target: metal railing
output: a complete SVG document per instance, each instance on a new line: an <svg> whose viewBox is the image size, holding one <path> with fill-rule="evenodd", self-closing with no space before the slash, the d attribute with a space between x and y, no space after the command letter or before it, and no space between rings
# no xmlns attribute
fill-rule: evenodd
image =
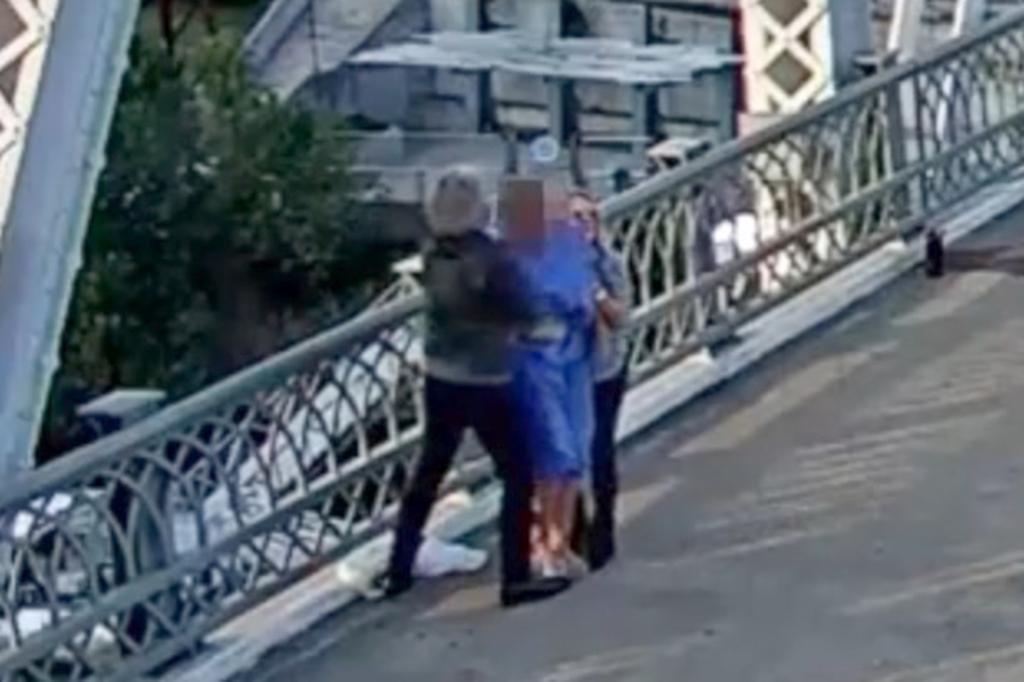
<svg viewBox="0 0 1024 682"><path fill-rule="evenodd" d="M922 226L931 217L1017 169L1024 159L1024 13L1017 11L975 35L950 43L930 56L899 65L849 88L833 98L740 141L717 148L693 164L661 175L604 203L603 216L628 259L637 294L637 339L631 364L639 377L647 376L691 352L729 337L738 327L882 245ZM727 234L725 259L720 233Z"/></svg>
<svg viewBox="0 0 1024 682"><path fill-rule="evenodd" d="M420 353L423 294L399 287L391 302L204 391L130 428L4 486L0 496L0 623L6 631L0 647L0 680L128 680L197 646L205 634L385 528L413 462L422 428ZM1024 14L1017 13L922 60L891 69L751 138L719 148L692 165L660 175L601 206L608 226L628 260L636 294L634 381L643 381L693 352L733 334L739 326L1011 172L1024 160ZM462 482L489 475L469 462L459 469Z"/></svg>

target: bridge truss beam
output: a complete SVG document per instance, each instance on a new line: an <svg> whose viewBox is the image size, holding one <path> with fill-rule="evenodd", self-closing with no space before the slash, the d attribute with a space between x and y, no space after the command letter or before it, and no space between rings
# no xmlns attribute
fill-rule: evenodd
<svg viewBox="0 0 1024 682"><path fill-rule="evenodd" d="M0 244L0 399L0 474L6 476L30 466L51 378L57 366L60 338L81 256L81 249L110 122L138 11L138 1L84 2L77 0L0 0L0 20L10 38L0 45L0 65L22 59L12 95L0 94L0 210L4 227Z"/></svg>

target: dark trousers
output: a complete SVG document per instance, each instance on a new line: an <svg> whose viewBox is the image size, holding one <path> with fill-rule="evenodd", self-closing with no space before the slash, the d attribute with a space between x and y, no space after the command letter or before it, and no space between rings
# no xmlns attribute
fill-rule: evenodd
<svg viewBox="0 0 1024 682"><path fill-rule="evenodd" d="M504 584L526 581L530 576L529 566L532 482L529 453L518 444L519 432L510 386L484 386L452 383L428 377L425 390L426 425L423 451L401 507L389 569L391 579L401 581L410 579L425 524L436 499L439 487L450 469L466 429L472 429L493 460L497 474L505 486L500 517L502 568L502 580Z"/></svg>
<svg viewBox="0 0 1024 682"><path fill-rule="evenodd" d="M615 553L615 510L618 491L618 475L615 437L619 414L627 384L626 373L624 372L614 378L596 383L594 391L595 430L591 453L591 471L594 508L591 519L584 519L582 501L578 510L576 529L574 533L573 544L576 550L586 555L592 564L601 565Z"/></svg>

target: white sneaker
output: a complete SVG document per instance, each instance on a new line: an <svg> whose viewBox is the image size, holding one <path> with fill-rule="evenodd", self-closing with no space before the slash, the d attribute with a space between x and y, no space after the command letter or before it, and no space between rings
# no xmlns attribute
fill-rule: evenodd
<svg viewBox="0 0 1024 682"><path fill-rule="evenodd" d="M449 543L427 535L419 550L414 567L414 576L421 578L433 578L455 574L466 574L478 572L486 566L488 559L488 554L484 551L453 543Z"/></svg>

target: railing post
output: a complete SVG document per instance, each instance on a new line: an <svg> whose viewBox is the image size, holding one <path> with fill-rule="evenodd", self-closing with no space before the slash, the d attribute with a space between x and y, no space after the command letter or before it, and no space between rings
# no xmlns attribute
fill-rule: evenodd
<svg viewBox="0 0 1024 682"><path fill-rule="evenodd" d="M688 196L684 196L683 201L689 205L682 209L685 231L682 237L685 269L683 281L675 284L691 285L696 283L702 274L713 270L715 266L702 252L701 231L706 227L709 233L713 226L704 224L707 218L703 209L707 188L701 184L689 189ZM695 311L697 326L703 330L712 324L713 311L710 311L698 302Z"/></svg>
<svg viewBox="0 0 1024 682"><path fill-rule="evenodd" d="M122 483L115 484L110 503L114 517L124 535L125 546L121 547L116 538L111 538L115 588L126 588L143 576L167 567L173 559L173 548L169 548L164 540L172 538L172 530L161 526L161 520L154 517L154 510L158 513L166 510L170 479L161 467L139 462L128 468L125 473L136 484L130 487ZM123 617L121 628L129 641L141 645L151 645L151 618L145 607L140 605L129 609ZM167 596L163 598L162 610L170 612L174 609ZM122 644L127 650L130 645Z"/></svg>
<svg viewBox="0 0 1024 682"><path fill-rule="evenodd" d="M898 173L907 167L909 158L908 149L910 138L907 134L907 113L905 109L904 81L896 80L889 85L884 94L885 102L886 140L889 155L887 173L890 175ZM921 198L915 199L913 185L909 185L898 191L894 199L894 217L900 222L914 213L915 205ZM883 64L883 69L895 63L895 54L889 56ZM910 97L911 102L915 101L915 97ZM881 163L886 164L884 158Z"/></svg>
<svg viewBox="0 0 1024 682"><path fill-rule="evenodd" d="M908 158L906 146L907 140L905 126L905 113L903 103L903 81L894 81L887 89L885 95L885 104L886 110L885 115L888 126L888 133L887 137L891 164L891 171L897 172L906 167Z"/></svg>
<svg viewBox="0 0 1024 682"><path fill-rule="evenodd" d="M170 481L161 466L139 462L128 468L124 475L133 481L133 486L118 482L113 484L109 502L111 513L119 528L121 538L116 534L110 538L113 568L114 588L127 585L141 575L158 570L170 562L166 540L170 535L166 528L162 530L160 519L154 517L153 509L164 510ZM167 397L163 391L132 390L119 390L108 394L80 407L76 412L95 441L130 426L150 416L161 408ZM148 629L149 617L144 608L138 607L129 611L121 626L125 635L134 643L145 643Z"/></svg>
<svg viewBox="0 0 1024 682"><path fill-rule="evenodd" d="M912 75L912 92L911 103L914 109L913 115L914 127L913 138L916 142L916 154L912 157L915 163L927 156L926 141L926 132L924 128L923 106L925 97L922 88L922 73ZM919 178L918 189L919 195L918 199L920 211L925 214L930 208L930 194L928 184L928 170L922 169Z"/></svg>

